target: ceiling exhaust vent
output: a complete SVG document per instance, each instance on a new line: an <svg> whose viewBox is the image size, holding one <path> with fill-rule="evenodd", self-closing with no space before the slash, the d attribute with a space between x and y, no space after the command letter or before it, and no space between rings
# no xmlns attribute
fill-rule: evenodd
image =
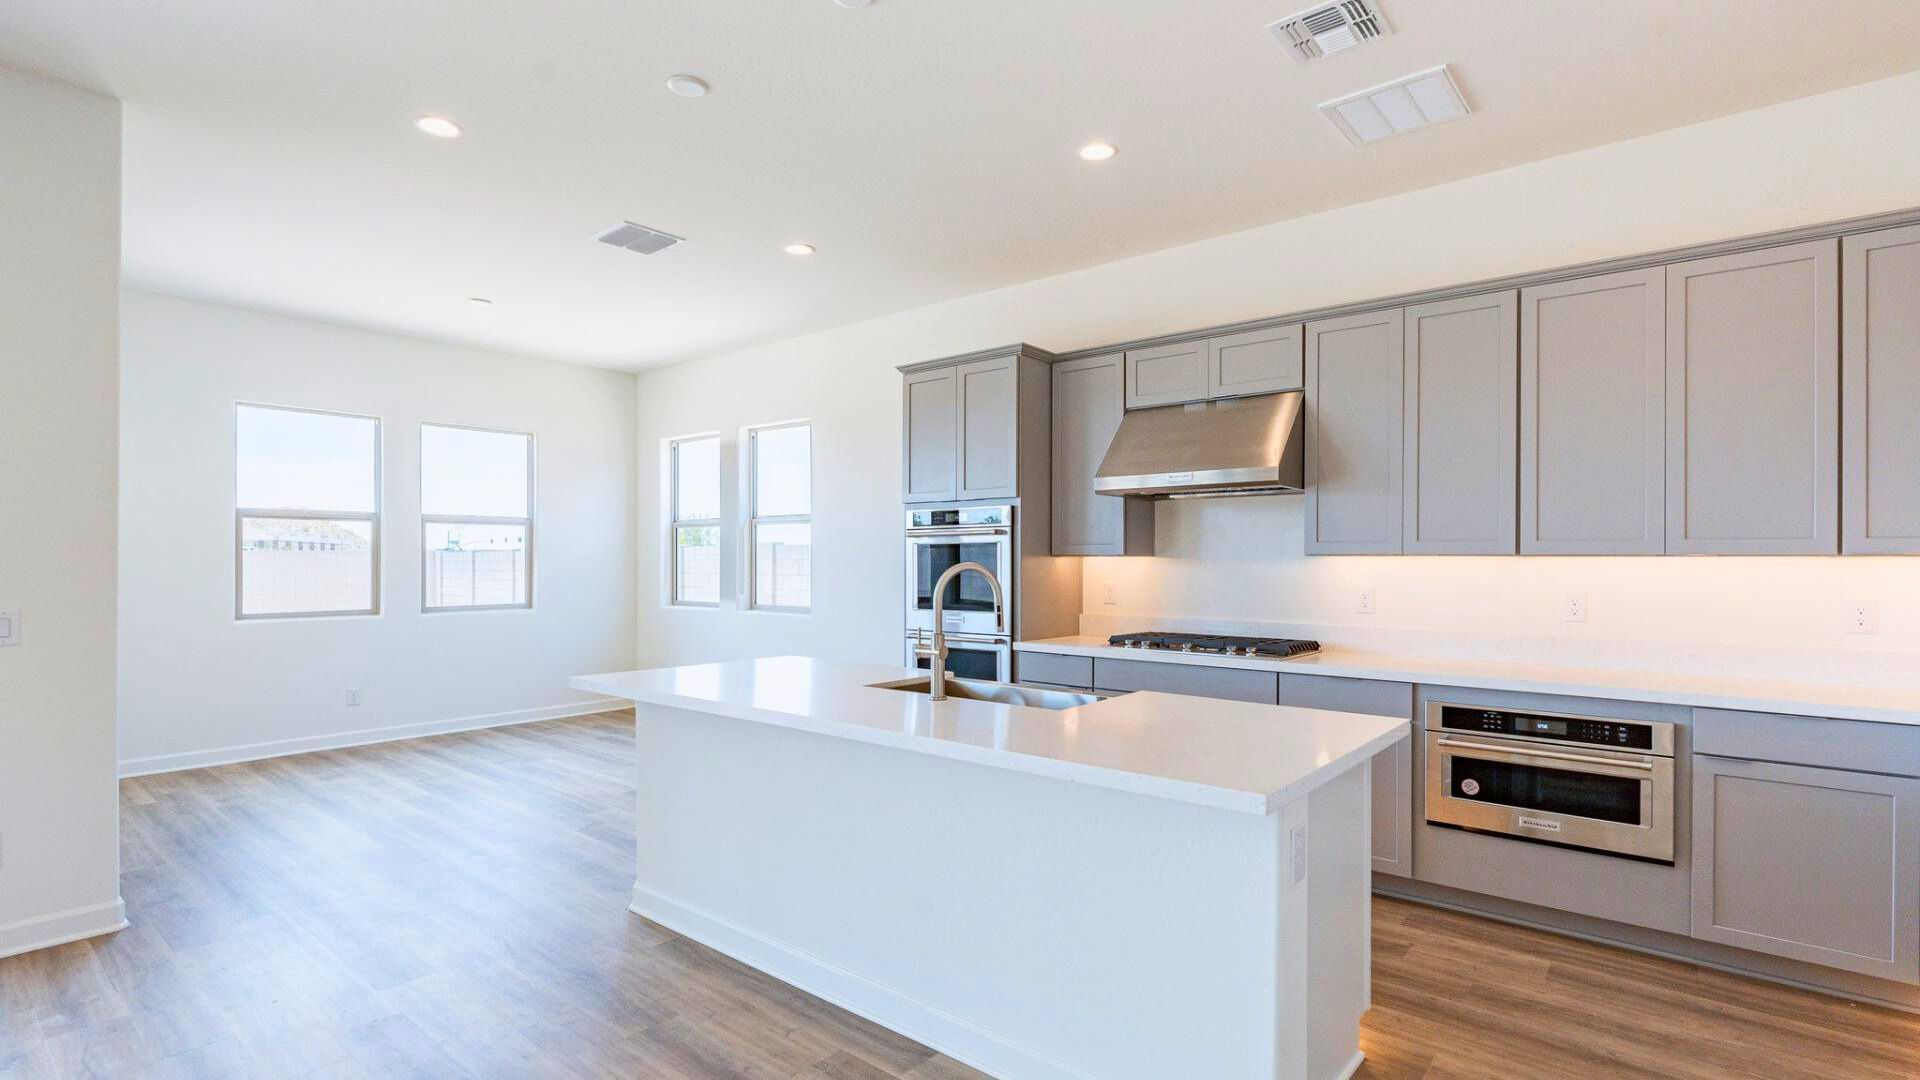
<svg viewBox="0 0 1920 1080"><path fill-rule="evenodd" d="M1322 103L1319 108L1348 140L1356 145L1372 143L1417 129L1467 115L1470 111L1453 80L1446 65L1440 65L1345 97Z"/></svg>
<svg viewBox="0 0 1920 1080"><path fill-rule="evenodd" d="M1269 24L1267 29L1287 50L1296 63L1307 63L1357 46L1391 33L1391 28L1368 0L1336 0L1295 14Z"/></svg>
<svg viewBox="0 0 1920 1080"><path fill-rule="evenodd" d="M599 234L596 238L599 242L643 254L650 255L682 242L685 238L627 221Z"/></svg>

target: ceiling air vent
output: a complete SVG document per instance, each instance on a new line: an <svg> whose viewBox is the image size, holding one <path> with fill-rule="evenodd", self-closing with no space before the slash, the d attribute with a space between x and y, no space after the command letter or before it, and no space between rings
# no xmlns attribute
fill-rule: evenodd
<svg viewBox="0 0 1920 1080"><path fill-rule="evenodd" d="M685 238L627 221L603 232L596 237L599 242L643 254L653 254L682 242Z"/></svg>
<svg viewBox="0 0 1920 1080"><path fill-rule="evenodd" d="M1352 48L1391 33L1391 29L1375 8L1366 0L1336 0L1295 14L1269 24L1267 29L1287 50L1296 63L1306 63Z"/></svg>
<svg viewBox="0 0 1920 1080"><path fill-rule="evenodd" d="M1359 145L1375 142L1413 130L1467 115L1470 110L1453 81L1445 64L1325 103L1318 107L1351 143Z"/></svg>

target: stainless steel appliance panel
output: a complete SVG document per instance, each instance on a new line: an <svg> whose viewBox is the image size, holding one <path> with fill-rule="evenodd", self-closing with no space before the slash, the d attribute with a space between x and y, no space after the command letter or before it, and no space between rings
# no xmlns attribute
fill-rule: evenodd
<svg viewBox="0 0 1920 1080"><path fill-rule="evenodd" d="M910 510L908 514L906 537L906 628L932 631L933 587L947 569L962 562L976 562L988 568L1003 584L1010 606L1019 594L1013 536L1015 507L1004 505ZM947 633L992 636L1007 633L1014 624L1012 611L1007 612L1004 625L997 620L990 586L979 575L964 574L949 584L942 611Z"/></svg>

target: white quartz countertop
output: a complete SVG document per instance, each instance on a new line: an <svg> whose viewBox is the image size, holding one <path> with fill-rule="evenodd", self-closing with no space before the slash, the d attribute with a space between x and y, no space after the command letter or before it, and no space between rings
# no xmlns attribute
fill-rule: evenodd
<svg viewBox="0 0 1920 1080"><path fill-rule="evenodd" d="M853 740L1176 801L1254 814L1270 813L1410 735L1409 721L1324 710L1255 704L1149 692L1123 695L1063 711L950 698L936 704L925 696L870 685L926 675L911 669L785 656L688 666L577 676L569 684L577 690Z"/></svg>
<svg viewBox="0 0 1920 1080"><path fill-rule="evenodd" d="M1262 670L1300 674L1618 699L1744 711L1770 712L1915 725L1920 725L1920 692L1888 688L1624 670L1406 656L1331 648L1292 661L1113 647L1103 637L1075 636L1014 643L1017 651Z"/></svg>

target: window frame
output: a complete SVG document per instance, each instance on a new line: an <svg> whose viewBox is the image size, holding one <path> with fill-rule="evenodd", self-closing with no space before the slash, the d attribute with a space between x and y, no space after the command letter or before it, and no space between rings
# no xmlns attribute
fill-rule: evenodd
<svg viewBox="0 0 1920 1080"><path fill-rule="evenodd" d="M422 436L417 457L421 534L419 546L421 614L426 615L533 610L535 605L536 561L537 542L535 521L537 516L537 436L532 431L424 420L420 422ZM523 518L473 515L445 515L425 513L425 471L424 430L430 427L523 437L527 440L526 468L528 516ZM522 526L526 531L526 601L519 603L476 605L451 605L429 606L428 601L427 549L425 541L426 527L433 524Z"/></svg>
<svg viewBox="0 0 1920 1080"><path fill-rule="evenodd" d="M811 419L797 419L747 428L745 514L747 523L745 551L746 606L750 610L777 614L810 615L812 606L763 605L758 602L758 534L760 525L807 524L812 538L813 448ZM765 432L789 429L802 426L808 429L808 513L800 515L776 515L763 517L759 513L759 436ZM809 556L809 597L812 597L812 560Z"/></svg>
<svg viewBox="0 0 1920 1080"><path fill-rule="evenodd" d="M234 474L234 585L233 609L236 623L316 618L377 617L382 613L383 587L382 567L384 500L384 419L380 416L244 400L234 401L232 455ZM239 504L239 420L243 407L372 421L373 425L373 485L374 509L369 512L248 508ZM351 609L302 612L268 612L249 614L244 611L244 525L248 519L285 520L362 521L371 524L369 608Z"/></svg>
<svg viewBox="0 0 1920 1080"><path fill-rule="evenodd" d="M715 598L712 602L682 599L679 553L679 531L684 528L714 528L717 548L721 548L724 537L722 518L680 518L680 452L682 445L711 440L715 446L715 486L718 493L722 476L720 435L716 432L676 437L668 440L667 572L669 606L700 609L718 609L723 590L716 587Z"/></svg>

